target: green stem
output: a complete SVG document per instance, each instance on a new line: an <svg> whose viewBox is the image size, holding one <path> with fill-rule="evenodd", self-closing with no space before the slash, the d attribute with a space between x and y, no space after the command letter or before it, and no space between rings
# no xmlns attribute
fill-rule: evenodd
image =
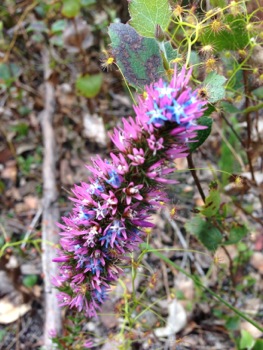
<svg viewBox="0 0 263 350"><path fill-rule="evenodd" d="M196 285L202 288L220 302L230 309L236 314L251 324L255 327L262 332L263 332L263 327L260 325L255 321L249 317L244 314L244 313L237 309L227 302L217 294L207 287L202 284L199 279L189 273L173 262L168 258L162 254L155 250L145 243L140 244L141 249L145 250L145 253L150 249L153 253L169 265L173 267L182 273L186 276L193 280Z"/></svg>
<svg viewBox="0 0 263 350"><path fill-rule="evenodd" d="M135 267L134 260L134 256L133 252L131 257L132 263L132 290L133 298L135 298L136 291L135 288L135 281L137 274L137 269Z"/></svg>
<svg viewBox="0 0 263 350"><path fill-rule="evenodd" d="M258 104L254 106L250 106L243 110L237 113L248 113L257 111L263 108L263 103L259 103L261 104Z"/></svg>
<svg viewBox="0 0 263 350"><path fill-rule="evenodd" d="M124 334L125 326L130 323L129 310L129 304L127 296L127 289L125 283L120 279L119 278L119 282L123 289L124 300L125 304L124 309L124 320L121 328L120 335L123 336Z"/></svg>

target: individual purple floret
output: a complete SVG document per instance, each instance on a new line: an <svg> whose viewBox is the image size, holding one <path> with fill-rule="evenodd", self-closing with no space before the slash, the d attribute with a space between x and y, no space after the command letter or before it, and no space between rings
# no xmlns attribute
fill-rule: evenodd
<svg viewBox="0 0 263 350"><path fill-rule="evenodd" d="M59 263L59 276L53 277L53 283L60 291L57 296L61 306L68 306L82 312L88 317L93 317L100 309L101 304L107 299L111 284L117 280L122 271L121 266L124 262L127 254L135 250L144 239L145 228L154 226L149 220L151 213L161 207L167 200L164 189L164 185L177 183L177 181L166 177L174 171L174 159L188 156L188 142L192 142L197 135L195 131L206 128L196 124L197 119L203 115L205 102L199 98L197 91L193 91L189 86L191 71L183 67L179 74L176 67L170 84L161 80L147 87L145 96L139 98L138 105L134 107L136 118L123 119L123 125L114 129L111 139L117 150L110 154L111 160L103 160L99 157L92 160L93 165L87 167L92 174L89 183L83 182L72 190L74 197L70 198L74 203L74 207L69 217L62 218L64 224L58 224L61 230L60 250L57 257L53 261ZM87 346L91 343L87 340Z"/></svg>

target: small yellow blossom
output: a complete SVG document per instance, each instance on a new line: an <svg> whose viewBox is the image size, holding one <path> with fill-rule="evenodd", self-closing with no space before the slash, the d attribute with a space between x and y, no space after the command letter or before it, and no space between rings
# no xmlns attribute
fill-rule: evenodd
<svg viewBox="0 0 263 350"><path fill-rule="evenodd" d="M110 69L110 68L114 62L114 58L110 56L111 57L106 58L101 60L101 64L102 68L107 70Z"/></svg>
<svg viewBox="0 0 263 350"><path fill-rule="evenodd" d="M142 95L145 100L148 98L148 94L145 90Z"/></svg>
<svg viewBox="0 0 263 350"><path fill-rule="evenodd" d="M184 10L183 9L180 5L177 5L174 10L173 13L176 17L182 16L180 15L182 14Z"/></svg>
<svg viewBox="0 0 263 350"><path fill-rule="evenodd" d="M210 58L205 62L205 66L206 70L207 73L215 70L216 68L216 59L212 57Z"/></svg>
<svg viewBox="0 0 263 350"><path fill-rule="evenodd" d="M207 55L211 54L214 50L214 47L212 45L208 44L206 45L205 45L198 51L202 54Z"/></svg>
<svg viewBox="0 0 263 350"><path fill-rule="evenodd" d="M214 19L216 20L212 21L211 25L210 25L212 32L217 33L221 31L223 28L224 30L224 25L220 20Z"/></svg>

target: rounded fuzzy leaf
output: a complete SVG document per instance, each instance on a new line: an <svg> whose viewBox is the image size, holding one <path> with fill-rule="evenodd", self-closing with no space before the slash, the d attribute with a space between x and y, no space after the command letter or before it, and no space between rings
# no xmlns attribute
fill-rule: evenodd
<svg viewBox="0 0 263 350"><path fill-rule="evenodd" d="M224 76L220 75L219 76L216 72L212 72L207 75L207 76L204 81L204 86L206 87L208 96L208 101L212 103L216 102L224 98L225 96L225 89L223 85L225 83L226 79Z"/></svg>
<svg viewBox="0 0 263 350"><path fill-rule="evenodd" d="M83 96L88 98L92 98L96 96L99 92L101 88L103 78L101 73L93 75L87 75L79 77L76 82L76 87L79 94Z"/></svg>
<svg viewBox="0 0 263 350"><path fill-rule="evenodd" d="M130 25L135 28L137 32L143 36L148 37L155 37L156 24L160 26L164 31L169 24L171 13L171 9L168 0L131 0L129 3L129 10L131 18Z"/></svg>
<svg viewBox="0 0 263 350"><path fill-rule="evenodd" d="M80 4L79 0L63 0L62 14L66 17L68 18L72 18L75 17L79 14L80 10Z"/></svg>
<svg viewBox="0 0 263 350"><path fill-rule="evenodd" d="M129 25L120 23L110 24L109 33L112 43L112 52L118 65L124 76L127 79L128 83L138 90L143 90L145 86L157 81L161 78L165 77L164 69L160 52L159 47L155 39L142 37Z"/></svg>

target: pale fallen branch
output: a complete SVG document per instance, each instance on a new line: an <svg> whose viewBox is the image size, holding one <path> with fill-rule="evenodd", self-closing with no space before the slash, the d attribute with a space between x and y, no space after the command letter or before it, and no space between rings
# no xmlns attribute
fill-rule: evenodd
<svg viewBox="0 0 263 350"><path fill-rule="evenodd" d="M44 49L42 54L44 70L45 84L45 100L44 109L40 114L43 137L44 150L43 171L43 199L42 206L43 210L42 219L42 263L44 278L45 319L44 328L44 346L46 350L52 350L52 342L50 338L50 331L59 333L61 328L61 317L60 310L56 296L56 291L52 285L51 280L52 276L57 274L57 264L52 263L52 260L55 256L55 245L58 243L58 231L56 223L59 219L59 211L57 199L58 195L56 184L56 147L54 131L52 125L55 109L55 92L53 84L49 80L50 75L49 62L49 53L47 49ZM54 246L50 246L45 242L53 242Z"/></svg>

